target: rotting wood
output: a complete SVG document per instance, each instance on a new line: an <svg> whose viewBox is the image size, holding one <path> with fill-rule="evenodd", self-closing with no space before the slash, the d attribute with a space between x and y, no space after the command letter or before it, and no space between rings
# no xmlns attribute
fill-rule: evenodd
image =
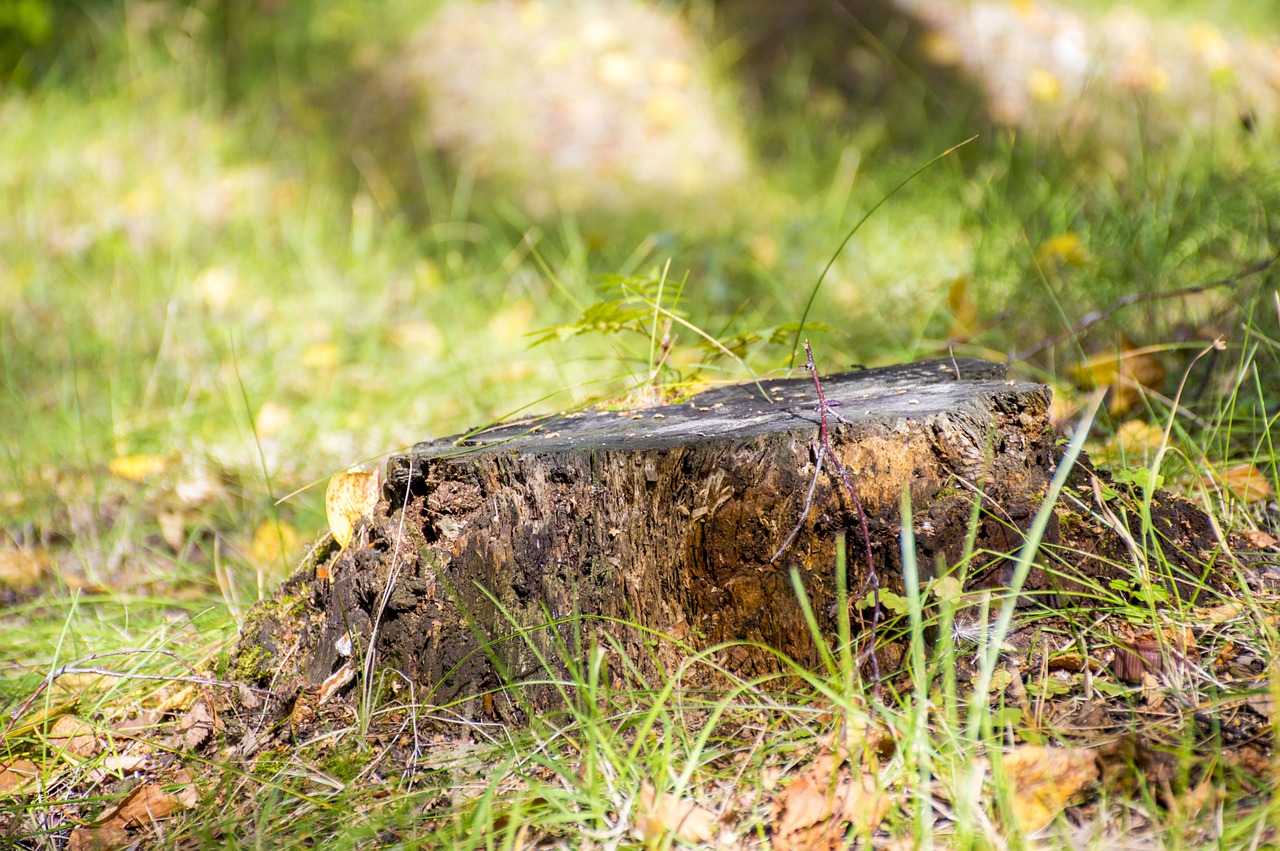
<svg viewBox="0 0 1280 851"><path fill-rule="evenodd" d="M723 386L682 404L632 411L594 410L503 425L467 437L427 442L389 460L382 502L345 553L321 546L269 604L251 615L231 662L234 673L250 681L317 685L349 662L337 649L348 634L360 659L374 631L377 668L411 681L425 704L455 703L513 683L532 682L521 703L477 699L463 705L462 714L512 720L559 703L553 680L568 659L583 658L588 644L601 643L643 677L672 672L693 651L733 641L714 661L735 676L750 677L778 669L773 649L809 666L819 659L790 580L797 570L823 629L835 632L835 539L849 535L849 584L856 594L867 572L853 506L827 466L817 480L809 516L781 558L770 561L799 519L813 480L818 419L812 378L803 376L756 385ZM1059 436L1048 421L1049 390L1038 384L1006 380L1002 366L974 360L946 360L838 374L822 381L843 422L831 422L831 449L850 472L868 518L873 556L884 587L901 593L899 501L905 486L913 503L918 562L925 570L960 559L974 499L985 500L976 545L984 553L1014 552L1037 509L1059 456ZM1119 544L1098 544L1075 566L1084 577L1112 575ZM1075 582L1037 568L1025 592L1055 598ZM1007 560L987 555L971 577L970 587L1000 586ZM1171 535L1203 544L1210 531L1172 528ZM1046 534L1046 552L1062 542L1057 514ZM332 582L316 580L319 566L328 567Z"/></svg>

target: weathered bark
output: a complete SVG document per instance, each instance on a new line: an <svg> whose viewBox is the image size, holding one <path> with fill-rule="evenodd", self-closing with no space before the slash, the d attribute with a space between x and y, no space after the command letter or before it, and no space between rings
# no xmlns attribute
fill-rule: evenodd
<svg viewBox="0 0 1280 851"><path fill-rule="evenodd" d="M430 690L436 703L547 673L543 661L579 652L584 642L605 637L647 672L675 666L688 650L733 641L760 643L809 664L818 658L789 577L797 569L824 629L832 626L837 535L849 536L849 583L856 593L868 574L854 505L826 462L813 488L811 509L789 548L775 561L770 560L800 520L814 475L819 420L812 381L805 377L762 384L716 388L685 404L634 411L590 411L508 425L471 436L423 444L389 461L383 502L347 552L319 551L279 595L294 602L292 616L259 616L247 628L241 647L269 646L254 657L269 672L289 649L311 683L322 681L341 662L335 643L350 629L359 649L377 626L378 661ZM884 586L901 590L898 507L905 486L915 507L918 560L925 567L958 559L977 487L1001 509L999 519L985 521L978 541L995 549L1014 549L1055 467L1055 434L1046 417L1050 391L1039 385L1004 380L1003 367L976 361L943 361L841 374L823 381L841 422L831 421L832 448L849 471L867 516L875 565ZM769 653L742 643L719 660L741 676L774 669L777 663ZM314 569L327 563L332 583L315 580ZM654 633L685 643L649 642ZM519 631L565 619L558 627Z"/></svg>

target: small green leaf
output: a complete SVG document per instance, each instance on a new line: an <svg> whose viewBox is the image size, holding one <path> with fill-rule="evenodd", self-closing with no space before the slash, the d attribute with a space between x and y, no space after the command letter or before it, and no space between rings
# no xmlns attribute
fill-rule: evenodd
<svg viewBox="0 0 1280 851"><path fill-rule="evenodd" d="M1165 478L1159 474L1155 474L1149 469L1145 467L1134 467L1120 470L1114 473L1114 478L1118 483L1135 485L1145 490L1159 489L1163 484Z"/></svg>

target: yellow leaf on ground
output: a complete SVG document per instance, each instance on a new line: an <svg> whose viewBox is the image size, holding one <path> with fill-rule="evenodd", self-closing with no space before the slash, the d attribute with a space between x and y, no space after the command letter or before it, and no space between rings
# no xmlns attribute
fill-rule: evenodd
<svg viewBox="0 0 1280 851"><path fill-rule="evenodd" d="M963 275L956 278L948 288L947 305L951 318L951 324L948 333L948 340L961 341L969 339L977 329L978 319L978 308L972 292L972 280L969 276Z"/></svg>
<svg viewBox="0 0 1280 851"><path fill-rule="evenodd" d="M50 560L44 552L33 550L0 548L0 588L19 590L28 589L37 585L50 568Z"/></svg>
<svg viewBox="0 0 1280 851"><path fill-rule="evenodd" d="M254 425L257 436L264 439L275 436L287 426L292 420L292 411L285 406L269 399L259 409L254 419Z"/></svg>
<svg viewBox="0 0 1280 851"><path fill-rule="evenodd" d="M712 812L693 801L664 792L659 795L654 786L646 781L643 785L637 803L636 820L632 833L643 842L654 842L667 833L682 841L690 843L707 843L712 841L718 833L716 816Z"/></svg>
<svg viewBox="0 0 1280 851"><path fill-rule="evenodd" d="M1219 486L1224 487L1239 499L1247 503L1257 502L1271 497L1274 492L1270 481L1266 475L1251 463L1243 463L1220 472L1211 468L1204 480L1209 487Z"/></svg>
<svg viewBox="0 0 1280 851"><path fill-rule="evenodd" d="M1037 247L1035 255L1038 265L1048 271L1068 266L1083 267L1087 262L1087 255L1081 238L1075 233L1067 232L1045 240Z"/></svg>
<svg viewBox="0 0 1280 851"><path fill-rule="evenodd" d="M111 474L126 480L139 483L163 473L167 468L170 459L163 456L139 454L133 455L118 456L108 461L108 469Z"/></svg>
<svg viewBox="0 0 1280 851"><path fill-rule="evenodd" d="M1058 78L1049 70L1042 68L1033 68L1027 74L1027 90L1033 99L1042 103L1051 103L1058 100L1062 94L1062 85Z"/></svg>
<svg viewBox="0 0 1280 851"><path fill-rule="evenodd" d="M1119 353L1099 354L1073 368L1073 376L1086 386L1111 387L1111 392L1108 404L1108 412L1114 417L1120 417L1142 401L1144 389L1156 389L1163 383L1166 373L1164 366L1155 355L1155 350L1137 348L1123 335Z"/></svg>
<svg viewBox="0 0 1280 851"><path fill-rule="evenodd" d="M296 529L286 522L263 521L257 528L249 552L251 561L256 565L263 566L289 561L298 548L300 539Z"/></svg>
<svg viewBox="0 0 1280 851"><path fill-rule="evenodd" d="M1004 775L1012 791L1012 814L1021 832L1028 835L1046 826L1090 784L1096 781L1099 773L1095 754L1091 750L1049 747L1028 744L1018 747L1014 752L1003 757L1002 764Z"/></svg>
<svg viewBox="0 0 1280 851"><path fill-rule="evenodd" d="M351 540L355 525L361 518L370 515L380 496L380 477L377 468L370 471L359 467L355 467L331 477L327 487L325 501L327 519L331 533L340 546L345 549Z"/></svg>
<svg viewBox="0 0 1280 851"><path fill-rule="evenodd" d="M334 343L324 343L317 343L309 346L302 352L301 361L304 366L319 372L333 372L337 368L339 361L339 349Z"/></svg>

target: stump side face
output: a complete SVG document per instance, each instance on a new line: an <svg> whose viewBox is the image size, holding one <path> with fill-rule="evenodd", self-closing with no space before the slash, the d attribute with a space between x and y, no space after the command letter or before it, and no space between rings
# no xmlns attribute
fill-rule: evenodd
<svg viewBox="0 0 1280 851"><path fill-rule="evenodd" d="M751 643L773 648L806 665L820 662L790 579L797 572L823 631L834 631L836 538L848 537L848 584L858 598L868 571L857 513L829 458L815 471L819 428L811 378L764 383L774 400L766 403L751 384L711 391L682 406L524 423L458 441L427 443L389 461L384 499L345 552L317 555L309 576L293 582L294 596L309 592L309 614L273 631L289 633L275 642L306 681L319 683L345 662L335 648L350 631L358 656L372 639L380 666L415 682L417 699L440 706L513 683L562 677L564 665L596 641L648 678L674 671L694 650L740 641L717 659L740 677L778 670L778 658ZM873 559L883 586L901 592L899 501L905 487L914 507L917 560L923 569L959 559L977 487L1002 514L979 529L978 545L1013 549L1037 507L1055 465L1055 434L1047 419L1049 392L1039 385L1003 381L999 366L948 361L829 377L823 383L844 422L829 421L832 450L846 468L867 514ZM475 698L458 709L463 715L521 720L515 705ZM553 686L527 689L534 710L562 701ZM245 635L268 636L274 627L262 619ZM315 579L322 561L333 580ZM793 542L776 555L797 524Z"/></svg>
<svg viewBox="0 0 1280 851"><path fill-rule="evenodd" d="M478 645L526 626L581 615L631 622L700 648L728 641L759 642L809 664L819 661L789 577L797 569L824 627L831 627L836 536L849 534L849 586L858 589L868 574L852 502L826 463L814 486L811 512L790 547L774 562L779 547L799 521L814 477L818 426L811 380L766 383L783 401L765 405L750 385L711 392L689 404L620 418L615 411L558 422L555 431L531 431L528 424L487 432L479 448L457 456L445 442L422 445L388 462L388 515L408 499L407 524L419 532L426 552L399 581L430 588L409 609L387 613L378 647L385 661L425 684L447 679L461 654L440 649L464 647L483 660ZM845 423L831 422L833 449L849 471L871 524L872 548L883 583L901 591L898 506L905 485L916 508L921 565L960 556L974 488L983 483L991 499L1032 504L1048 483L1054 458L1046 389L987 377L956 381L953 363L906 370L871 371L830 378L823 383ZM645 632L596 619L503 642L489 651L490 672L471 672L472 687L547 675L538 656L555 658L557 640L569 645L606 633L631 658L673 669L686 652L667 642L650 655ZM740 674L762 673L777 666L773 657L755 650L734 662ZM341 608L361 607L359 595L349 593ZM447 611L466 612L465 618L442 619Z"/></svg>

